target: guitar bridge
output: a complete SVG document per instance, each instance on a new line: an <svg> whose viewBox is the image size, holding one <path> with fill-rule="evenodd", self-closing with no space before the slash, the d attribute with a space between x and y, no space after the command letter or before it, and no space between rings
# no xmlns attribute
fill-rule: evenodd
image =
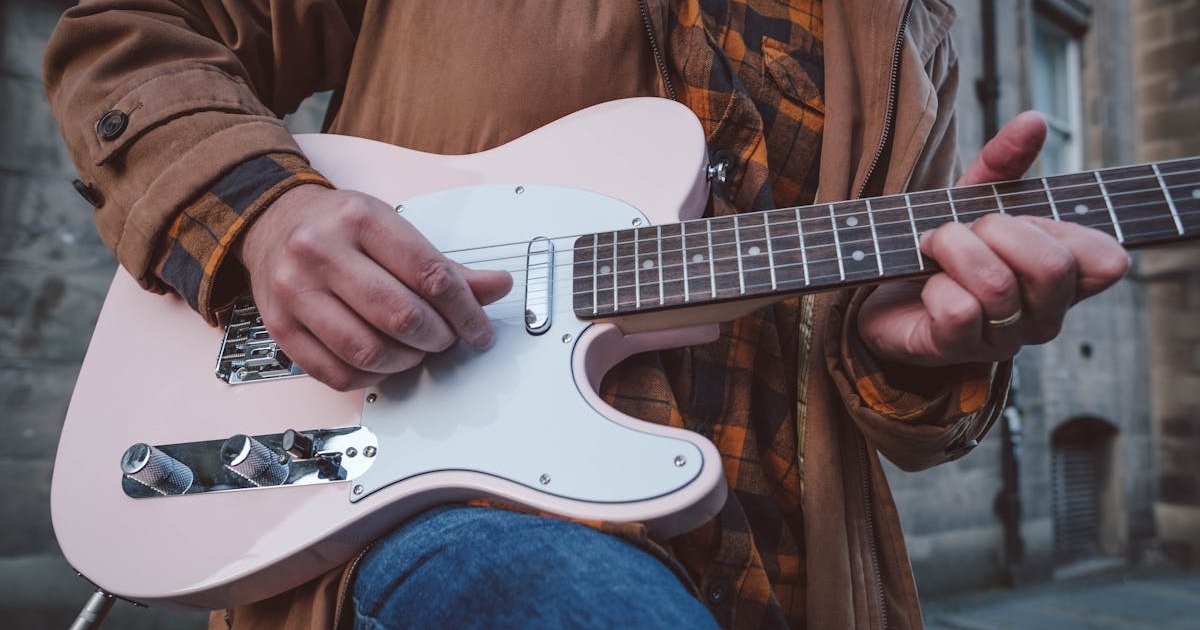
<svg viewBox="0 0 1200 630"><path fill-rule="evenodd" d="M215 371L217 378L231 385L305 375L304 371L297 365L280 349L263 324L261 316L251 296L244 296L235 303L222 341Z"/></svg>

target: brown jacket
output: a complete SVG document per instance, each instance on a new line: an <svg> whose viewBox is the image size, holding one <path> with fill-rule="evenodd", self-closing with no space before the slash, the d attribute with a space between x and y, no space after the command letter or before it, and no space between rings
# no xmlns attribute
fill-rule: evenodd
<svg viewBox="0 0 1200 630"><path fill-rule="evenodd" d="M357 44L369 51L396 25L378 24L364 30L354 17L364 10L355 2L293 1L274 5L272 28L262 29L268 1L188 2L142 0L138 15L101 12L131 4L120 0L86 2L63 19L48 52L45 75L51 102L83 180L94 186L107 201L96 210L100 233L129 271L149 287L155 248L175 214L234 165L261 154L299 151L276 116L293 110L311 92L347 85ZM805 427L800 439L808 624L812 628L920 628L921 616L898 518L876 450L906 469L918 470L961 456L983 435L1000 413L1009 373L1001 366L984 409L945 425L900 422L865 405L842 361L848 346L845 328L866 292L817 295L810 329L815 332L804 370L808 393L797 401ZM953 101L957 84L956 61L947 33L954 14L945 0L827 0L824 7L826 104L818 202L950 185L957 173ZM332 574L295 592L288 610L238 611L237 627L271 627L284 619L297 626L328 627L340 604L344 581ZM97 132L97 122L110 110L129 112L128 127L112 140ZM354 110L363 119L389 104L360 94ZM665 11L653 1L649 12L657 21ZM717 126L713 136L737 132ZM664 25L655 23L663 42Z"/></svg>

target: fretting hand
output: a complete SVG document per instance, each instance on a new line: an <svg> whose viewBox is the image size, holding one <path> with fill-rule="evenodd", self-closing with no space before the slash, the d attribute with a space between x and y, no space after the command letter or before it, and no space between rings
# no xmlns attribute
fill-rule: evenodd
<svg viewBox="0 0 1200 630"><path fill-rule="evenodd" d="M1066 312L1076 302L1104 290L1122 277L1129 265L1129 257L1115 239L1100 231L1045 219L994 214L968 224L949 223L921 236L920 251L938 262L943 271L923 281L894 283L880 286L865 300L858 317L858 331L865 345L880 358L921 367L1011 359L1023 345L1045 343L1058 335ZM1037 114L1025 113L1012 120L988 143L957 185L965 186L1020 178L1036 159L1046 134L1045 122Z"/></svg>

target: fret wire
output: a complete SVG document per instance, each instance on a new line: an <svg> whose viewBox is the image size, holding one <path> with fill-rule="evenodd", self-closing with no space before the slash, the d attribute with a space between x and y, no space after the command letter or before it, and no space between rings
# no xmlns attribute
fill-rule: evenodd
<svg viewBox="0 0 1200 630"><path fill-rule="evenodd" d="M1119 243L1124 243L1124 238L1122 230L1113 207L1108 193L1099 171L1094 171L1094 175L1102 194L1103 199L1107 207L1111 219L1115 229L1117 239Z"/></svg>
<svg viewBox="0 0 1200 630"><path fill-rule="evenodd" d="M1160 171L1157 163L1151 165L1158 183L1159 187L1162 191L1166 199L1177 229L1179 234L1183 235L1184 231L1178 211L1174 202L1173 196L1171 195Z"/></svg>
<svg viewBox="0 0 1200 630"><path fill-rule="evenodd" d="M991 184L993 197L996 199L998 206L998 212L1001 214L1006 214L1004 204L1002 200L1002 195L1000 195L997 188L995 183Z"/></svg>
<svg viewBox="0 0 1200 630"><path fill-rule="evenodd" d="M796 207L795 212L797 230L797 234L799 242L801 255L801 259L804 275L804 281L806 286L810 285L809 272L809 267L807 261L807 255L804 237L803 227L800 214L800 209Z"/></svg>
<svg viewBox="0 0 1200 630"><path fill-rule="evenodd" d="M614 312L618 309L619 299L618 295L619 275L617 272L618 252L618 235L617 231L613 231L613 251L612 262L613 290Z"/></svg>
<svg viewBox="0 0 1200 630"><path fill-rule="evenodd" d="M777 289L776 273L773 255L773 249L771 235L769 225L769 216L764 214L763 221L768 252L768 260L770 272L771 286L773 291Z"/></svg>
<svg viewBox="0 0 1200 630"><path fill-rule="evenodd" d="M1056 202L1049 187L1047 178L1040 178L1042 185L1051 208L1054 220L1061 222L1061 219L1058 211Z"/></svg>
<svg viewBox="0 0 1200 630"><path fill-rule="evenodd" d="M686 244L686 223L680 225L680 237L682 260L683 281L684 291L684 299L685 303L690 301L690 292L688 274L688 260Z"/></svg>
<svg viewBox="0 0 1200 630"><path fill-rule="evenodd" d="M710 220L705 223L707 240L708 259L710 270L710 277L711 295L714 299L716 296L715 284L716 280L715 263L714 258L715 258L712 240L712 221Z"/></svg>
<svg viewBox="0 0 1200 630"><path fill-rule="evenodd" d="M657 254L659 291L659 304L662 305L665 303L665 293L663 272L662 233L662 226L658 225L656 228Z"/></svg>
<svg viewBox="0 0 1200 630"><path fill-rule="evenodd" d="M598 275L599 241L598 235L593 237L594 245L592 258L593 260L592 286L593 300L593 315L598 314Z"/></svg>
<svg viewBox="0 0 1200 630"><path fill-rule="evenodd" d="M905 192L904 198L914 242L915 247L920 270L924 271L925 268L919 245L919 236L917 232L915 220L909 194Z"/></svg>
<svg viewBox="0 0 1200 630"><path fill-rule="evenodd" d="M640 308L640 288L641 284L640 280L639 247L639 230L633 229L634 237L633 273L634 278L635 298L635 308Z"/></svg>
<svg viewBox="0 0 1200 630"><path fill-rule="evenodd" d="M959 221L954 199L952 198L951 193L951 189L946 189L945 191L948 202L950 207L952 220L957 223Z"/></svg>
<svg viewBox="0 0 1200 630"><path fill-rule="evenodd" d="M835 247L834 249L837 259L841 280L845 280L844 264L842 259L842 255L838 231L836 223L836 218L833 204L828 204Z"/></svg>
<svg viewBox="0 0 1200 630"><path fill-rule="evenodd" d="M740 238L740 231L738 223L738 214L733 215L733 229L735 240L735 256L738 268L739 290L741 294L745 294L745 284L743 267L741 243Z"/></svg>
<svg viewBox="0 0 1200 630"><path fill-rule="evenodd" d="M882 278L884 274L882 260L882 256L877 235L870 199L866 199L867 216L870 224L872 239L876 255L879 274Z"/></svg>

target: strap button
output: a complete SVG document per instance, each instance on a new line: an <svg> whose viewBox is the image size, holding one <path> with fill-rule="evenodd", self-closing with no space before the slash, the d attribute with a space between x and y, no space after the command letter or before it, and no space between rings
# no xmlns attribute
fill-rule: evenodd
<svg viewBox="0 0 1200 630"><path fill-rule="evenodd" d="M96 127L97 134L104 140L113 140L120 136L126 128L128 123L128 115L118 110L111 110L102 115L98 121Z"/></svg>

